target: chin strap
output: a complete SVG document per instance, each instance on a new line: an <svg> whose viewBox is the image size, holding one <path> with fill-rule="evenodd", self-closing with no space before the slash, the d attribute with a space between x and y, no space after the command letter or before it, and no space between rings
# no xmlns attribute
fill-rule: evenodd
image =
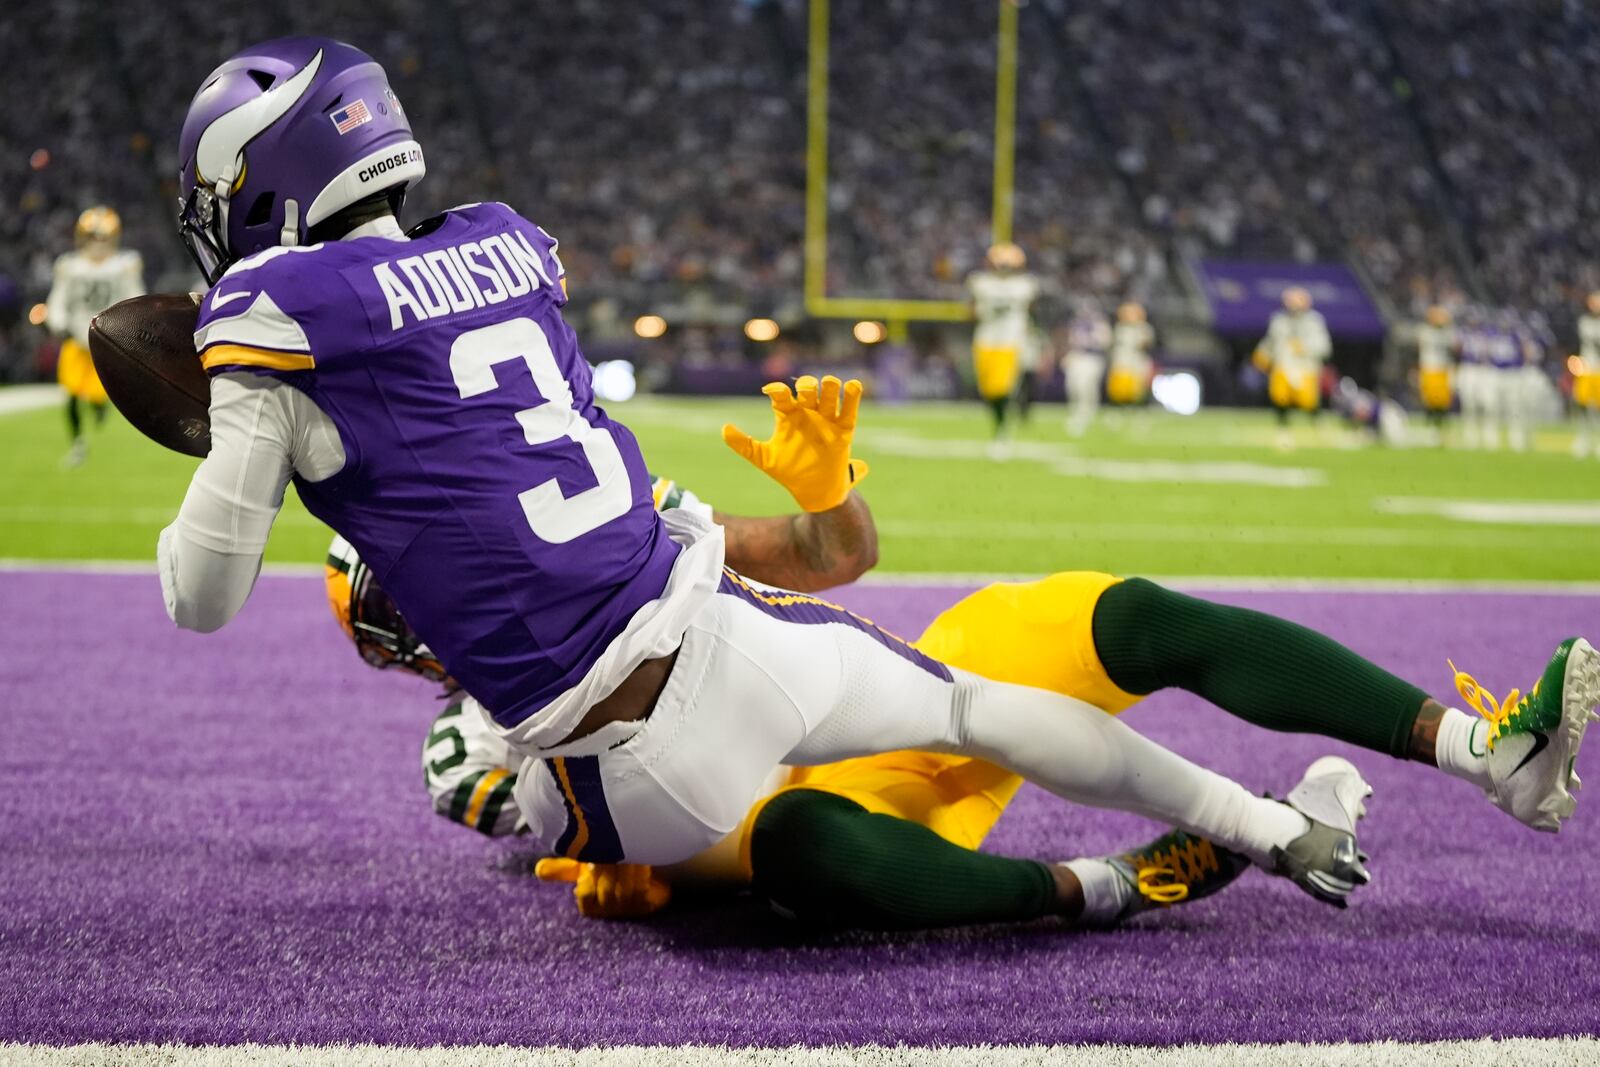
<svg viewBox="0 0 1600 1067"><path fill-rule="evenodd" d="M298 202L294 199L285 199L284 208L285 223L280 233L280 245L293 247L300 245L299 212Z"/></svg>

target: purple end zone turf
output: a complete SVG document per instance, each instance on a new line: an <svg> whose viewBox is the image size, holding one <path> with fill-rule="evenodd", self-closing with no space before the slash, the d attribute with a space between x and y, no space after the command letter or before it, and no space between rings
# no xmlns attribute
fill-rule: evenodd
<svg viewBox="0 0 1600 1067"><path fill-rule="evenodd" d="M672 1043L1317 1041L1575 1034L1600 1032L1600 796L1580 804L1577 820L1557 838L1525 831L1457 781L1317 738L1263 733L1182 695L1163 694L1128 715L1132 725L1255 789L1285 790L1311 758L1332 750L1356 760L1377 790L1364 831L1375 881L1340 913L1254 871L1222 896L1109 933L1074 934L1047 924L892 937L807 939L744 901L701 903L641 925L580 920L565 889L534 882L527 843L493 843L432 816L422 790L418 751L435 703L425 683L366 670L336 631L313 581L265 578L240 619L212 638L176 632L163 616L155 577L0 573L4 739L0 759L0 1038L25 1041ZM1600 602L1572 596L1225 594L1223 598L1317 626L1442 696L1450 687L1447 654L1497 692L1529 683L1558 639L1597 626ZM1053 859L1136 843L1153 834L1140 820L1071 807L1028 789L992 836L992 849ZM955 595L951 589L871 587L846 591L840 599L890 628L912 633Z"/></svg>

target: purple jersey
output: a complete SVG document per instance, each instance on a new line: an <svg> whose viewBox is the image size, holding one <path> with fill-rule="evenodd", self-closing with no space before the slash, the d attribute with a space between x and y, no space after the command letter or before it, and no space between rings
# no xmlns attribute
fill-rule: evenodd
<svg viewBox="0 0 1600 1067"><path fill-rule="evenodd" d="M237 265L211 290L203 304L195 342L210 373L241 371L272 375L304 391L338 428L347 459L342 471L318 483L295 478L306 508L352 543L419 635L503 727L518 724L578 682L639 609L660 596L680 550L658 519L646 470L634 436L596 405L588 365L560 311L566 296L555 240L502 204L482 204L452 210L422 225L407 242L374 237L264 252Z"/></svg>
<svg viewBox="0 0 1600 1067"><path fill-rule="evenodd" d="M1112 339L1111 328L1106 317L1097 313L1080 313L1073 317L1069 325L1069 351L1104 355L1111 345Z"/></svg>

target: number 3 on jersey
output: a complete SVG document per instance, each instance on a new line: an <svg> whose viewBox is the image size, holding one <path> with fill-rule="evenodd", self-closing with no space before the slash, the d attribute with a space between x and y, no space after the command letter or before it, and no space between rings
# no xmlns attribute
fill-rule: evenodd
<svg viewBox="0 0 1600 1067"><path fill-rule="evenodd" d="M575 408L570 386L558 367L546 333L533 319L520 317L462 333L451 347L450 368L461 397L466 400L492 391L498 386L492 368L497 364L521 358L526 363L544 403L515 412L528 444L538 446L566 438L578 445L599 484L568 498L553 477L518 494L527 522L536 536L550 543L566 543L626 514L632 505L632 491L624 461L609 431L592 426Z"/></svg>

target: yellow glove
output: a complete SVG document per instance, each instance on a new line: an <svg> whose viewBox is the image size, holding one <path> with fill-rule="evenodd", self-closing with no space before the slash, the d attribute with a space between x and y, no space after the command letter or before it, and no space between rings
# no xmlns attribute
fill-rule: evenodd
<svg viewBox="0 0 1600 1067"><path fill-rule="evenodd" d="M1270 372L1272 365L1272 360L1268 353L1264 347L1257 347L1252 354L1252 362L1255 367L1263 373Z"/></svg>
<svg viewBox="0 0 1600 1067"><path fill-rule="evenodd" d="M579 911L584 917L606 919L639 919L655 913L667 904L671 895L670 885L655 875L651 866L631 864L592 864L566 858L547 858L537 861L535 875L543 881L573 883L575 900Z"/></svg>
<svg viewBox="0 0 1600 1067"><path fill-rule="evenodd" d="M805 512L822 512L843 504L851 489L869 473L866 462L849 457L862 390L859 379L843 383L831 374L819 381L810 375L797 378L794 396L785 383L773 382L762 390L770 398L774 414L774 432L768 440L756 441L731 423L723 426L722 435L727 445L786 488Z"/></svg>

